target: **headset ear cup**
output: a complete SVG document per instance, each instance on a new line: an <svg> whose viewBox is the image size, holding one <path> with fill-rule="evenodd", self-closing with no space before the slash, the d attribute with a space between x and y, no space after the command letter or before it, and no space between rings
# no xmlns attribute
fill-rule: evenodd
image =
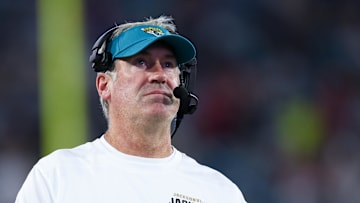
<svg viewBox="0 0 360 203"><path fill-rule="evenodd" d="M95 72L104 72L109 69L111 68L112 58L112 54L109 52L105 51L101 53L98 53L98 49L94 49L91 55L89 60L92 64L92 67Z"/></svg>
<svg viewBox="0 0 360 203"><path fill-rule="evenodd" d="M199 101L198 97L194 94L190 92L189 91L188 98L188 107L187 114L192 114L196 111Z"/></svg>
<svg viewBox="0 0 360 203"><path fill-rule="evenodd" d="M92 50L92 52L89 58L89 62L93 64L91 65L94 66L94 63L97 63L98 59L99 61L98 56L96 48L95 50Z"/></svg>
<svg viewBox="0 0 360 203"><path fill-rule="evenodd" d="M95 72L104 72L110 69L111 67L112 60L112 56L111 53L107 52L103 52L105 53L98 54L96 55L95 60L93 63L93 68Z"/></svg>
<svg viewBox="0 0 360 203"><path fill-rule="evenodd" d="M92 64L92 67L95 72L100 72L103 68L101 64L102 58L103 58L103 54L98 54L98 49L94 49L92 52L92 53L89 60Z"/></svg>
<svg viewBox="0 0 360 203"><path fill-rule="evenodd" d="M92 63L92 67L95 72L104 72L111 68L112 60L112 55L111 53L107 51L107 45L113 33L118 27L116 26L107 31L98 38L94 44L92 48L92 52L88 60Z"/></svg>

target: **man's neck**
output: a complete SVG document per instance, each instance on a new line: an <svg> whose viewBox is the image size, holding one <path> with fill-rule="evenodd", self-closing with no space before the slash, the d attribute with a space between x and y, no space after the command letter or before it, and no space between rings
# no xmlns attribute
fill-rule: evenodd
<svg viewBox="0 0 360 203"><path fill-rule="evenodd" d="M106 141L118 150L124 153L131 155L150 158L162 158L170 156L172 152L171 141L170 134L168 128L158 128L142 126L129 126L121 125L121 128L117 128L116 126L109 126L109 128L105 135ZM148 130L142 130L146 128Z"/></svg>

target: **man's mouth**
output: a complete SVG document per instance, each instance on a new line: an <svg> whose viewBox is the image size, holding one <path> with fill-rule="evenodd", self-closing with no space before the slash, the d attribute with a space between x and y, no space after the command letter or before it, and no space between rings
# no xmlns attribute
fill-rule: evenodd
<svg viewBox="0 0 360 203"><path fill-rule="evenodd" d="M172 94L166 91L162 90L153 90L148 92L144 95L146 96L151 95L162 95L166 96L170 98L172 98Z"/></svg>

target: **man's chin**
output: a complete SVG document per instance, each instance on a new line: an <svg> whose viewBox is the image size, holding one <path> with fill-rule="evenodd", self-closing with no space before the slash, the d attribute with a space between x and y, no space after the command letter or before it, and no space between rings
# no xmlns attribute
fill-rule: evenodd
<svg viewBox="0 0 360 203"><path fill-rule="evenodd" d="M159 104L167 105L171 105L173 104L173 100L169 97L165 95L159 94L151 94L153 95L148 95L146 99L146 102L150 103Z"/></svg>
<svg viewBox="0 0 360 203"><path fill-rule="evenodd" d="M177 111L173 105L166 105L162 103L154 103L149 106L150 107L146 110L146 114L147 114L152 117L157 117L162 119L171 118L175 117Z"/></svg>

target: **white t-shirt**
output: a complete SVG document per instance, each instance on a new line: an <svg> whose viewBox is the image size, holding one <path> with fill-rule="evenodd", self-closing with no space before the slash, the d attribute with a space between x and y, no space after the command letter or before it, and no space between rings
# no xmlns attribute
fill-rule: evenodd
<svg viewBox="0 0 360 203"><path fill-rule="evenodd" d="M164 158L145 158L128 155L120 152L107 143L108 142L103 137L71 149L58 150L43 158L33 167L18 194L16 199L16 203L107 203L176 203L245 203L244 197L236 185L219 172L199 164L191 158L175 149L171 156Z"/></svg>

